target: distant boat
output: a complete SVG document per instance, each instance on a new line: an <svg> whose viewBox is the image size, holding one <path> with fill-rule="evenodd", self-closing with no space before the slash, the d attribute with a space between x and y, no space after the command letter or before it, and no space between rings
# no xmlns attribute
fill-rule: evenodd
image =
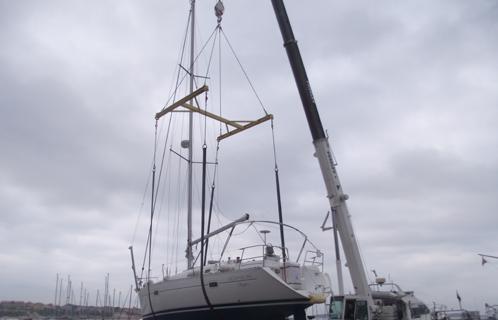
<svg viewBox="0 0 498 320"><path fill-rule="evenodd" d="M486 303L485 306L485 314L486 320L498 320L498 304L492 305L490 305Z"/></svg>
<svg viewBox="0 0 498 320"><path fill-rule="evenodd" d="M377 320L433 320L431 312L427 305L415 296L413 291L404 291L396 283L385 283L384 278L377 278L377 282L370 285L373 300L377 307L375 318ZM348 316L348 310L344 311L344 300L342 296L331 296L329 303L329 311L325 314L315 315L315 319L324 319L339 320L343 319L354 320L355 312L351 309Z"/></svg>
<svg viewBox="0 0 498 320"><path fill-rule="evenodd" d="M439 310L435 312L435 318L438 320L480 320L481 318L479 312L480 311L471 311L463 309L457 309L453 310L449 309L451 310Z"/></svg>
<svg viewBox="0 0 498 320"><path fill-rule="evenodd" d="M376 284L371 284L373 301L379 306L379 319L386 320L431 320L432 318L431 312L424 302L423 302L415 296L413 291L404 291L396 283L385 283L384 278L377 278Z"/></svg>

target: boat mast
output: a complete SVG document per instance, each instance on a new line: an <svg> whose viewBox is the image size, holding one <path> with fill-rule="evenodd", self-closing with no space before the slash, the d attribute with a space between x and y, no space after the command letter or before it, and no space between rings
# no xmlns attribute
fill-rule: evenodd
<svg viewBox="0 0 498 320"><path fill-rule="evenodd" d="M192 174L193 156L193 112L189 110L189 128L188 151L188 197L187 226L188 230L187 237L187 253L186 251L188 265L188 269L193 268L192 239L192 186L193 178ZM189 74L190 76L190 93L194 92L194 55L195 43L194 39L195 31L195 0L191 0L191 27L190 62ZM190 104L194 106L194 101L190 99Z"/></svg>
<svg viewBox="0 0 498 320"><path fill-rule="evenodd" d="M366 300L370 312L375 310L375 307L368 284L356 237L353 230L352 224L346 203L348 196L343 192L336 168L336 164L333 159L332 152L328 139L323 128L317 108L306 72L294 34L282 0L272 0L272 4L274 9L294 76L311 133L315 150L315 154L318 160L327 191L327 196L332 210L332 214L336 213L336 217L337 229L339 233L356 295Z"/></svg>
<svg viewBox="0 0 498 320"><path fill-rule="evenodd" d="M57 272L56 277L56 282L55 293L54 306L57 306L58 289L59 285L59 275Z"/></svg>

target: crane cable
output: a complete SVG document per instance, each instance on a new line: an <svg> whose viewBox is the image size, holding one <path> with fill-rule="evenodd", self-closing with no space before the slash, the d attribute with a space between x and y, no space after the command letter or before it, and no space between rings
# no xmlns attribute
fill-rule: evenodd
<svg viewBox="0 0 498 320"><path fill-rule="evenodd" d="M148 259L147 282L147 286L148 298L150 310L154 319L156 318L151 299L150 285L152 284L150 278L151 267L152 235L153 219L154 215L155 203L155 196L154 192L155 184L156 162L157 138L157 130L158 122L156 119L155 124L155 136L154 151L154 155L153 159L154 159L152 172L151 199L151 208L150 221L148 243Z"/></svg>
<svg viewBox="0 0 498 320"><path fill-rule="evenodd" d="M221 117L222 104L221 99L222 101L221 86L222 81L221 64L222 63L221 56L221 41L219 36L221 32L221 16L223 13L224 8L215 7L216 16L218 17L218 23L216 28L218 32L214 39L208 66L205 81L206 81L213 55L214 49L216 43L216 39L218 39L218 59L219 97L219 114ZM207 229L206 234L210 233L212 217L213 205L214 201L215 183L216 178L217 174L218 164L218 160L220 144L220 140L217 140L214 165L215 165L213 175L211 187L210 192L210 199L208 215ZM204 256L207 257L209 241L209 239L206 239ZM219 135L223 134L222 133L222 126L220 121L219 126ZM207 95L206 97L206 112L207 110ZM206 265L206 261L204 261L204 265Z"/></svg>
<svg viewBox="0 0 498 320"><path fill-rule="evenodd" d="M200 276L201 286L204 298L211 312L214 310L213 306L208 296L205 284L204 273L204 269L207 252L207 238L205 244L205 212L206 190L207 149L206 139L207 133L207 116L205 112L204 117L204 142L202 148L203 157L202 164L202 189L201 212L201 236L200 240L201 245L200 250ZM215 7L215 11L218 18L217 26L215 30L221 30L221 16L223 12L219 10L221 3L221 8L223 8L223 3L220 0ZM212 206L214 187L214 181L215 175L213 175L213 181L211 195L209 218L208 226L210 226L211 218ZM206 73L208 75L212 59L216 40L216 36L212 48ZM206 91L204 108L207 112L208 96ZM216 156L218 155L219 143L218 141ZM217 160L215 165L217 166ZM205 81L207 80L207 75Z"/></svg>
<svg viewBox="0 0 498 320"><path fill-rule="evenodd" d="M250 86L260 105L265 115L269 115L263 103L250 79L240 60L230 42L227 36L223 30L224 29L220 28L221 32L225 39L239 66Z"/></svg>

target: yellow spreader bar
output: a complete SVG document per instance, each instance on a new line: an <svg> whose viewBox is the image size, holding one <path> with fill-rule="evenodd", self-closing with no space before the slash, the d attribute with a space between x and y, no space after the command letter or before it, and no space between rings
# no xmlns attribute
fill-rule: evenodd
<svg viewBox="0 0 498 320"><path fill-rule="evenodd" d="M267 115L257 120L251 121L244 125L240 128L235 129L224 134L219 136L217 139L219 141L241 132L255 126L271 119L273 119L273 115L271 114L267 114Z"/></svg>
<svg viewBox="0 0 498 320"><path fill-rule="evenodd" d="M166 114L172 111L178 107L183 105L186 102L191 100L204 92L209 90L208 86L206 85L205 85L200 88L196 90L188 95L169 106L160 111L160 112L156 113L155 118L157 120Z"/></svg>
<svg viewBox="0 0 498 320"><path fill-rule="evenodd" d="M238 120L236 121L227 119L223 117L194 106L188 102L203 93L209 90L208 86L204 85L183 98L178 100L169 106L164 108L159 112L155 114L155 119L158 120L169 112L173 112L176 108L183 107L189 111L198 113L215 120L226 124L227 132L221 135L216 139L219 141L229 137L246 130L257 125L267 121L273 119L273 114L268 114L261 118L253 121ZM230 131L229 126L235 128Z"/></svg>

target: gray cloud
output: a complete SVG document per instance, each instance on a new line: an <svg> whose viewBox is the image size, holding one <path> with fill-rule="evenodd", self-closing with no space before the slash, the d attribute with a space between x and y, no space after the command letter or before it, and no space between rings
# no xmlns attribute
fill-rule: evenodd
<svg viewBox="0 0 498 320"><path fill-rule="evenodd" d="M498 7L493 1L473 1L345 3L340 2L286 3L325 125L330 135L344 187L351 197L350 208L367 266L391 277L426 300L456 306L455 289L460 289L466 307L482 309L484 302L497 303L491 280L496 278L496 263L481 267L476 252L496 253L497 167L497 52ZM2 267L0 298L51 301L56 273L71 274L75 282L83 281L94 290L103 287L104 273L111 272L112 285L125 292L131 282L127 246L131 243L152 156L153 116L166 102L185 25L188 3L119 1L93 2L69 1L0 1L0 215L0 263ZM325 193L298 97L270 3L246 4L227 1L223 26L267 108L275 115L276 138L286 220L311 234L327 250L328 268L332 274L331 234L317 232L327 208ZM270 134L268 125L222 143L217 199L221 214L232 220L247 211L262 219L277 217ZM224 111L230 116L256 117L262 113L226 50ZM165 212L175 204L164 198L154 252L159 258L166 254L160 245L175 249L173 217ZM215 25L211 2L199 4L199 21L210 26L197 29L204 42ZM144 205L135 241L137 256L142 253L148 213ZM209 107L216 108L217 94L210 92ZM178 169L172 165L168 174L175 175ZM176 139L181 135L179 126L174 128ZM178 245L181 258L184 241ZM215 147L209 144L210 156Z"/></svg>

